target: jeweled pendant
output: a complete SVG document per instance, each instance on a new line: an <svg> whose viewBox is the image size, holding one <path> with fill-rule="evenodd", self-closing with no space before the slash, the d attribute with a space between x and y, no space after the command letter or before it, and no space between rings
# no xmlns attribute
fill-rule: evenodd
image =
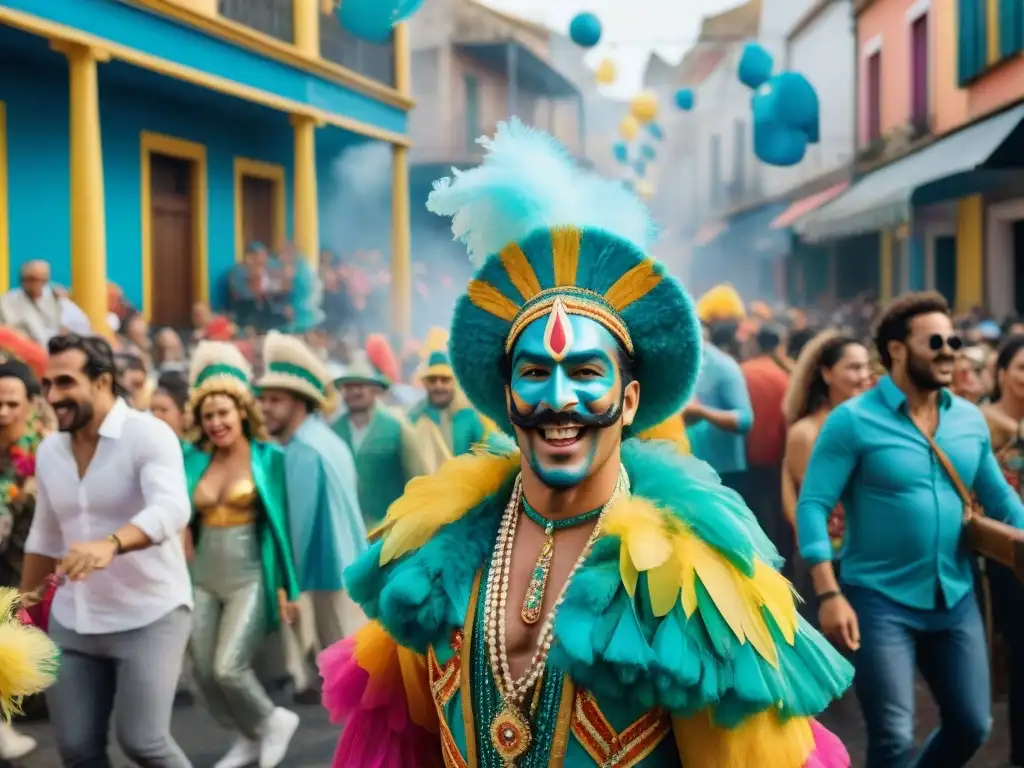
<svg viewBox="0 0 1024 768"><path fill-rule="evenodd" d="M520 713L506 705L491 723L490 734L492 744L498 755L507 766L514 766L516 760L526 754L530 747L532 739L529 725Z"/></svg>
<svg viewBox="0 0 1024 768"><path fill-rule="evenodd" d="M552 529L550 525L546 530L547 537L539 553L528 584L521 612L521 618L526 624L531 625L536 624L542 613L544 598L553 555L554 542Z"/></svg>

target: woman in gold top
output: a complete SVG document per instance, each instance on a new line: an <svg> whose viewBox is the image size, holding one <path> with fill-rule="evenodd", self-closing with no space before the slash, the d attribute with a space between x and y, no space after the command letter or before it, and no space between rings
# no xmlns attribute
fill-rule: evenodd
<svg viewBox="0 0 1024 768"><path fill-rule="evenodd" d="M992 449L1008 482L1020 495L1024 476L1024 335L1014 335L1004 341L997 354L995 364L995 386L989 403L981 407L990 431ZM1010 738L1010 766L1024 766L1024 587L1006 567L988 560L985 565L991 592L992 616L994 627L1001 637L1007 664L1008 714Z"/></svg>
<svg viewBox="0 0 1024 768"><path fill-rule="evenodd" d="M185 455L186 470L193 507L195 614L190 650L196 683L216 720L239 735L236 742L214 768L242 768L256 763L262 768L273 768L281 763L300 720L295 713L274 706L252 670L252 660L263 639L283 621L292 622L299 590L288 535L283 453L265 440L264 428L249 385L250 369L237 347L225 342L202 342L194 354L190 377L190 404L200 433L195 450Z"/></svg>

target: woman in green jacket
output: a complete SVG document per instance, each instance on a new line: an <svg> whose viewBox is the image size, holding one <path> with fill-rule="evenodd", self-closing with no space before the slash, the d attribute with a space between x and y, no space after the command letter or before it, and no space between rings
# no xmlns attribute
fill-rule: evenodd
<svg viewBox="0 0 1024 768"><path fill-rule="evenodd" d="M252 660L263 639L283 621L294 621L298 585L288 534L283 452L266 441L264 426L251 391L249 365L234 345L222 342L202 342L194 354L190 374L190 405L199 436L194 449L185 455L186 473L194 512L191 527L196 552L192 570L195 593L194 629L189 648L196 681L213 716L224 726L239 734L236 742L215 768L238 768L258 763L261 768L274 768L281 763L300 720L295 713L274 706L252 669Z"/></svg>

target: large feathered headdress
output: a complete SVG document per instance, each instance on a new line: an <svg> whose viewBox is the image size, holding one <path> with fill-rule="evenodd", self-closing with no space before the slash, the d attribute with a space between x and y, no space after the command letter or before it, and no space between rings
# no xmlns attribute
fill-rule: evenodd
<svg viewBox="0 0 1024 768"><path fill-rule="evenodd" d="M701 337L691 300L679 284L646 254L657 233L643 203L622 185L582 170L554 139L515 120L499 125L494 139L480 139L486 153L482 165L437 182L426 206L434 213L452 217L452 232L466 245L477 272L455 309L449 346L454 372L475 407L509 432L501 362L523 330L535 320L564 324L567 315L584 315L602 324L634 360L634 374L642 385L641 403L632 428L635 432L659 423L679 410L691 390L699 366Z"/></svg>

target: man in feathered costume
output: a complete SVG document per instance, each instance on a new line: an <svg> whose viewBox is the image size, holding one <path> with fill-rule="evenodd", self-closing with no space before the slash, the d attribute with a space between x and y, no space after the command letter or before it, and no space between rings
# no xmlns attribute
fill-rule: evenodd
<svg viewBox="0 0 1024 768"><path fill-rule="evenodd" d="M334 761L335 768L417 767L667 766L693 768L837 768L850 762L838 740L811 720L849 685L853 670L825 640L798 617L790 585L776 572L778 557L737 494L722 486L712 470L665 441L628 439L678 413L692 386L701 356L701 335L689 296L646 253L653 234L646 210L623 186L583 174L553 140L513 120L487 142L484 164L437 185L427 204L433 212L454 216L454 231L466 242L479 270L455 308L450 344L454 369L470 400L508 436L449 461L434 475L413 480L391 509L368 552L346 574L348 588L374 622L321 656L325 704L344 729Z"/></svg>

